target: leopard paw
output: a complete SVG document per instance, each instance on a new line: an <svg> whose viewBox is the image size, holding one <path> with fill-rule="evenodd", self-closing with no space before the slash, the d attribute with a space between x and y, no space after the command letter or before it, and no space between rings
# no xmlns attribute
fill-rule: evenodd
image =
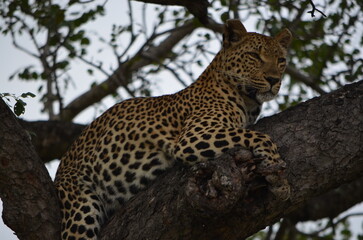
<svg viewBox="0 0 363 240"><path fill-rule="evenodd" d="M280 159L274 160L264 159L258 166L258 173L265 177L265 178L269 185L269 189L275 196L277 198L283 201L286 201L290 196L290 186L288 182L284 173L284 172L286 168L286 163L282 160Z"/></svg>
<svg viewBox="0 0 363 240"><path fill-rule="evenodd" d="M273 193L276 198L282 201L285 201L289 199L290 197L291 192L289 183L288 182L286 179L279 176L269 175L270 176L266 176L266 180L270 183L269 190Z"/></svg>

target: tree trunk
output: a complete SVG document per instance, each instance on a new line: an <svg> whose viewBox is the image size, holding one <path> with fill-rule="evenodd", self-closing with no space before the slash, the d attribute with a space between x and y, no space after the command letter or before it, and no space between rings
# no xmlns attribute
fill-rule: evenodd
<svg viewBox="0 0 363 240"><path fill-rule="evenodd" d="M0 99L0 196L3 202L3 221L15 232L19 239L35 240L42 239L60 239L60 212L56 193L50 177L43 163L36 153L30 139L30 135L21 127L13 114L2 99Z"/></svg>
<svg viewBox="0 0 363 240"><path fill-rule="evenodd" d="M291 196L288 201L284 202L278 200L263 187L255 190L255 186L261 186L258 178L248 183L241 172L236 160L249 161L242 156L246 152L235 150L222 156L215 161L204 163L189 170L176 167L172 169L145 191L141 193L127 203L124 209L116 214L101 232L101 239L212 239L242 239L275 222L299 208L303 202L335 188L342 184L351 182L362 177L363 169L363 149L362 145L363 117L363 81L354 84L348 85L337 91L308 101L274 116L262 119L252 128L270 135L278 145L280 154L287 163L287 177L292 189ZM214 189L217 194L209 194Z"/></svg>

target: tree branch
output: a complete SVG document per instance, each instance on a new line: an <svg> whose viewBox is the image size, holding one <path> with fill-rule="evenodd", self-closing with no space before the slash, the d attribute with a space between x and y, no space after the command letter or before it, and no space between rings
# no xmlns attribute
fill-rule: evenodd
<svg viewBox="0 0 363 240"><path fill-rule="evenodd" d="M124 81L123 85L128 84L128 80L132 73L152 62L148 56L152 56L159 59L167 57L173 47L186 36L190 34L197 27L192 23L187 23L176 31L171 32L169 36L157 46L151 47L145 52L138 53L132 58L118 67L110 77L98 85L92 88L88 91L82 94L67 105L63 110L61 118L63 120L69 121L86 108L98 102L108 95L114 93L117 89L119 85L118 81Z"/></svg>
<svg viewBox="0 0 363 240"><path fill-rule="evenodd" d="M303 83L310 87L314 90L320 94L324 94L326 93L317 83L317 81L315 81L310 77L307 76L302 73L297 69L290 65L289 64L286 68L286 73L290 75L293 80L301 82Z"/></svg>
<svg viewBox="0 0 363 240"><path fill-rule="evenodd" d="M332 219L336 217L341 213L352 207L354 205L363 201L363 176L354 181L340 186L337 188L330 191L329 192L310 199L308 201L304 202L303 206L298 209L287 216L294 223L306 221L313 221L318 220L324 218L328 218Z"/></svg>
<svg viewBox="0 0 363 240"><path fill-rule="evenodd" d="M60 239L60 226L59 222L60 216L60 211L58 201L52 181L44 165L39 158L31 144L29 136L21 127L18 123L15 117L3 100L0 99L0 179L0 196L3 202L3 219L6 225L16 232L19 239Z"/></svg>
<svg viewBox="0 0 363 240"><path fill-rule="evenodd" d="M216 210L204 221L209 209L202 211L197 207L191 210L200 214L191 214L190 203L185 196L187 184L194 175L184 169L173 168L146 191L127 203L120 216L114 218L105 230L105 239L110 236L108 231L114 231L113 223L125 233L135 237L157 228L161 237L172 233L185 234L186 238L198 233L198 228L210 231L223 239L228 232L232 232L228 239L232 239L236 236L246 236L271 223L283 215L288 216L292 221L317 219L323 217L333 216L360 201L363 194L359 193L362 179L362 133L361 124L363 120L363 81L345 87L340 90L309 101L267 119L263 119L254 127L258 130L270 134L280 147L279 151L288 164L287 175L293 191L290 201L283 203L276 201L267 191L257 194L251 191L247 197L241 197L234 206L225 213L223 209L219 209L220 214L214 215ZM35 236L28 231L47 233L53 232L43 228L55 226L49 219L57 219L58 205L52 206L54 189L47 187L47 181L39 187L36 180L42 176L34 166L39 166L28 160L36 155L29 147L28 138L20 132L21 138L17 138L18 128L14 125L15 119L8 111L7 106L2 103L0 107L1 120L0 133L5 141L0 141L0 164L0 195L4 203L5 222L15 230L19 236ZM31 203L37 202L36 206L19 203L14 200L25 200L29 198L17 197L22 193L35 199L40 196L46 204L32 200ZM307 204L303 209L312 209L323 202L327 208L319 208L319 212L300 214L303 210L293 213L303 203ZM329 204L326 199L343 200L348 195L353 195L352 199L339 205L344 207L336 209L338 204ZM136 222L146 226L145 232L134 235L132 227ZM234 163L233 153L229 160L220 161L222 169ZM240 186L237 196L242 196L247 190L243 186L253 186L252 182ZM15 179L26 176L25 183L13 183L14 175ZM27 221L16 224L14 219L5 215L15 216L18 223L20 215ZM65 125L49 122L49 126L56 126L63 130ZM208 172L208 166L203 168L199 179L203 179L203 171ZM340 187L324 195L317 196L340 185ZM42 216L37 215L38 206L42 206ZM37 235L36 239L51 239L50 237ZM223 222L235 227L225 229ZM36 122L35 126L48 124L47 122ZM151 215L145 218L145 212L152 210ZM27 167L36 172L25 172ZM29 217L26 212L30 210L33 215ZM156 223L164 227L159 231ZM24 126L29 127L33 123L28 123ZM51 192L50 198L44 199ZM42 189L47 193L39 193ZM193 196L202 195L197 192ZM79 126L78 132L84 126ZM20 166L16 164L21 159ZM8 164L11 156L11 165ZM179 212L184 210L184 215ZM36 223L31 222L36 218ZM25 159L28 163L24 164ZM149 200L146 204L145 199ZM203 239L203 235L199 239Z"/></svg>
<svg viewBox="0 0 363 240"><path fill-rule="evenodd" d="M325 17L327 16L321 11L322 10L317 9L313 1L311 0L309 0L310 3L312 7L312 10L308 11L308 13L310 13L312 17L315 17L315 11L317 11Z"/></svg>
<svg viewBox="0 0 363 240"><path fill-rule="evenodd" d="M102 232L102 239L237 239L244 238L275 222L280 218L294 211L305 201L344 184L362 177L363 163L362 131L363 113L363 81L354 84L348 85L337 91L308 101L272 117L262 119L252 128L271 135L279 147L279 152L287 163L287 176L292 189L290 201L282 202L276 199L267 191L250 191L246 198L245 194L255 182L246 183L242 175L235 174L235 166L236 158L241 158L238 153L231 153L224 156L219 160L206 163L193 171L174 168L149 188L127 203L124 209L116 214ZM204 191L215 174L219 176L227 176L231 191L217 192L217 197L211 197ZM234 173L223 175L224 171ZM190 186L193 186L192 196ZM217 205L212 204L219 201ZM216 210L216 206L221 206Z"/></svg>
<svg viewBox="0 0 363 240"><path fill-rule="evenodd" d="M208 8L209 4L208 0L186 0L182 1L178 0L134 0L137 1L147 3L152 3L162 5L173 5L186 7L190 13L194 15L202 24L208 24L209 19L208 16Z"/></svg>
<svg viewBox="0 0 363 240"><path fill-rule="evenodd" d="M19 122L23 128L27 130L33 144L37 153L43 162L45 163L55 159L60 159L64 154L70 145L79 135L85 127L85 125L62 121L38 121L30 122L22 120L19 120Z"/></svg>

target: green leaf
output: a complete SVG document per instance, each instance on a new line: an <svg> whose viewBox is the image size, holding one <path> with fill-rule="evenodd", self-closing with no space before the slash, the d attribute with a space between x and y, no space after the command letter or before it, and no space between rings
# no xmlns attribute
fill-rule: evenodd
<svg viewBox="0 0 363 240"><path fill-rule="evenodd" d="M90 43L90 42L89 38L84 37L84 38L81 39L81 45L89 45Z"/></svg>
<svg viewBox="0 0 363 240"><path fill-rule="evenodd" d="M97 82L93 82L93 84L92 82L90 88L93 88L97 86L98 85Z"/></svg>
<svg viewBox="0 0 363 240"><path fill-rule="evenodd" d="M17 99L15 104L14 107L14 112L17 116L21 116L19 115L24 114L25 110L26 103L20 99Z"/></svg>
<svg viewBox="0 0 363 240"><path fill-rule="evenodd" d="M36 80L36 78L37 80L39 76L37 72L33 72L31 75L31 78Z"/></svg>
<svg viewBox="0 0 363 240"><path fill-rule="evenodd" d="M28 80L30 79L30 73L29 68L25 68L23 71L23 72L18 73L18 77L21 79Z"/></svg>
<svg viewBox="0 0 363 240"><path fill-rule="evenodd" d="M29 97L34 98L36 95L30 92L25 93L21 94L22 99L23 98L25 98Z"/></svg>
<svg viewBox="0 0 363 240"><path fill-rule="evenodd" d="M57 68L61 69L65 69L69 64L69 62L65 60L65 61L58 62L57 65L56 63Z"/></svg>
<svg viewBox="0 0 363 240"><path fill-rule="evenodd" d="M222 17L220 17L222 22L226 22L230 17L229 16L229 12L227 11L225 12L220 16Z"/></svg>

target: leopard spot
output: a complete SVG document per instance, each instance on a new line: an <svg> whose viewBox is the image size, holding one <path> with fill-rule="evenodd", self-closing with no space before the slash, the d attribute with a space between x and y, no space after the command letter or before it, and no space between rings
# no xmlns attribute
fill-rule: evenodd
<svg viewBox="0 0 363 240"><path fill-rule="evenodd" d="M210 147L210 144L207 142L202 141L198 143L195 145L196 148L200 150L201 149L206 149Z"/></svg>

